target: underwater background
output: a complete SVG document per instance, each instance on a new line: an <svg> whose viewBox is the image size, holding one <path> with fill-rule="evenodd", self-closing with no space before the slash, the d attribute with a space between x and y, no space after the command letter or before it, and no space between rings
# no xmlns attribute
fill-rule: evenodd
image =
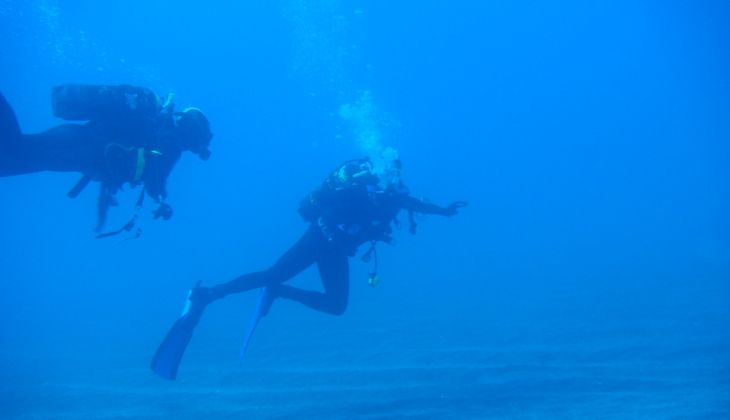
<svg viewBox="0 0 730 420"><path fill-rule="evenodd" d="M243 2L0 0L0 89L13 106L24 133L39 132L63 121L51 117L50 88L63 83L131 84L149 87L161 95L174 91L178 107L197 106L207 114L215 134L207 163L185 154L169 178L169 200L176 212L169 222L153 221L150 202L143 210L141 238L94 239L96 189L93 185L72 201L65 196L79 175L49 172L0 179L0 417L30 419L199 418L730 418L730 5L722 1L451 1L414 2L334 0ZM455 218L420 216L417 236L401 228L393 245L379 245L381 285L367 285L368 264L351 259L351 304L343 317L324 316L288 301L277 301L256 332L245 360L239 364L238 352L257 292L234 295L210 307L197 328L175 382L164 381L149 371L150 357L181 309L187 291L198 279L212 285L271 265L307 228L296 211L299 200L344 160L376 153L386 147L397 148L404 163L404 179L414 194L444 205L460 199L471 203ZM111 213L108 227L121 226L132 214L137 191L127 190ZM310 269L292 282L303 287L320 288L316 270Z"/></svg>

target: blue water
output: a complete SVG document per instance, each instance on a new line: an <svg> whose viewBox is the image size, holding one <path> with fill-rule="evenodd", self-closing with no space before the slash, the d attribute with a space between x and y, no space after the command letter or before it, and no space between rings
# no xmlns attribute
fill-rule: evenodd
<svg viewBox="0 0 730 420"><path fill-rule="evenodd" d="M139 240L93 239L95 188L70 201L64 194L77 181L77 174L44 173L0 179L0 417L30 419L169 418L730 418L730 7L724 1L472 2L365 2L340 0L219 3L67 0L1 0L0 9L0 89L14 108L24 132L38 132L61 122L50 115L50 88L61 83L126 83L150 87L159 94L174 92L179 106L198 106L208 115L215 135L208 163L185 155L168 181L175 216L168 222L153 221L146 205ZM455 218L420 217L418 235L398 230L394 245L379 247L381 285L367 286L368 265L352 259L350 307L342 318L319 314L289 302L277 302L258 328L243 364L236 358L257 293L232 296L210 307L197 329L175 383L161 380L147 369L155 348L180 311L187 290L197 279L211 285L270 265L307 228L296 213L298 201L342 161L388 147L399 150L410 190L439 204L466 199L471 205ZM124 191L108 225L121 225L130 217L137 191ZM306 271L293 284L319 288L316 270Z"/></svg>

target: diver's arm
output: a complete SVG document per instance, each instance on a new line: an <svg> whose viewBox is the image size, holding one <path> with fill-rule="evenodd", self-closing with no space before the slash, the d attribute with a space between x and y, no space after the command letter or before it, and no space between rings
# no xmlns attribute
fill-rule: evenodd
<svg viewBox="0 0 730 420"><path fill-rule="evenodd" d="M159 203L159 207L153 213L155 219L160 218L167 220L171 218L173 211L171 206L166 202L167 196L167 179L175 165L179 157L174 155L153 155L154 160L150 162L148 171L145 175L144 180L145 188L147 193L155 202Z"/></svg>
<svg viewBox="0 0 730 420"><path fill-rule="evenodd" d="M435 204L429 203L421 199L419 199L409 195L406 195L401 198L401 207L406 210L426 214L433 214L447 216L453 216L458 214L458 209L467 205L467 203L463 201L458 201L454 202L448 206L444 207Z"/></svg>
<svg viewBox="0 0 730 420"><path fill-rule="evenodd" d="M145 190L148 196L153 199L156 203L160 203L165 201L167 197L166 179L162 179L160 180L154 180L154 182L147 180L145 183Z"/></svg>
<svg viewBox="0 0 730 420"><path fill-rule="evenodd" d="M167 179L173 168L174 162L171 164L162 159L157 159L159 160L150 163L144 177L144 184L147 194L154 200L159 203L164 201L167 197Z"/></svg>

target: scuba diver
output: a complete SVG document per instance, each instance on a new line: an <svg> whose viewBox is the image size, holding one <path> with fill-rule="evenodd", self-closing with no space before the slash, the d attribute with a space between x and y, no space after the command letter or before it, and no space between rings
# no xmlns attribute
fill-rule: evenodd
<svg viewBox="0 0 730 420"><path fill-rule="evenodd" d="M184 151L190 151L206 161L210 156L209 145L212 135L208 120L200 110L192 107L175 113L171 94L165 100L146 88L127 85L106 86L69 84L53 87L52 92L52 105L54 116L71 121L86 121L82 123L66 123L35 134L22 134L13 109L0 92L0 176L11 176L46 171L81 173L81 178L67 195L73 199L92 181L100 182L100 190L97 203L97 234L103 229L109 207L118 205L114 195L126 184L143 187L136 205L137 212L142 207L145 193L159 205L153 212L154 218L168 220L173 214L172 208L167 202L167 178ZM105 237L133 229L136 213L134 218L122 228L116 231L98 234L97 237Z"/></svg>
<svg viewBox="0 0 730 420"><path fill-rule="evenodd" d="M299 213L310 224L303 236L268 269L243 275L228 282L211 287L202 287L199 281L190 291L183 313L170 330L154 356L151 367L156 374L167 379L175 379L180 362L194 329L206 306L229 295L261 288L259 300L241 351L241 357L260 318L266 315L275 299L286 299L298 302L315 310L334 315L342 315L347 308L349 291L349 257L354 257L359 246L370 242L370 248L363 256L363 260L377 262L374 245L379 241L390 243L392 239L392 225L398 222L396 217L401 210L409 211L410 233L415 233L416 225L412 213L420 213L453 216L467 203L460 201L442 207L411 196L400 178L401 162L390 148L393 153L375 164L368 158L347 161L328 176L319 189L307 195L300 204ZM283 284L313 264L317 265L324 292L305 290ZM376 266L369 278L369 283L374 286L378 280Z"/></svg>

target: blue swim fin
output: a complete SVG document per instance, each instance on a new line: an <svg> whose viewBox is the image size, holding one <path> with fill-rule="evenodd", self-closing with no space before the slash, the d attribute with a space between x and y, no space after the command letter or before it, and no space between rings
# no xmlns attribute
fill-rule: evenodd
<svg viewBox="0 0 730 420"><path fill-rule="evenodd" d="M244 341L239 354L239 358L242 362L249 345L250 340L261 318L267 314L273 302L274 298L268 287L264 287L260 293L254 313L245 336Z"/></svg>
<svg viewBox="0 0 730 420"><path fill-rule="evenodd" d="M202 314L205 307L203 303L192 300L191 297L193 290L199 286L199 281L189 293L182 314L171 328L157 350L153 358L151 365L152 371L164 379L175 380L179 365L192 336L194 330Z"/></svg>

